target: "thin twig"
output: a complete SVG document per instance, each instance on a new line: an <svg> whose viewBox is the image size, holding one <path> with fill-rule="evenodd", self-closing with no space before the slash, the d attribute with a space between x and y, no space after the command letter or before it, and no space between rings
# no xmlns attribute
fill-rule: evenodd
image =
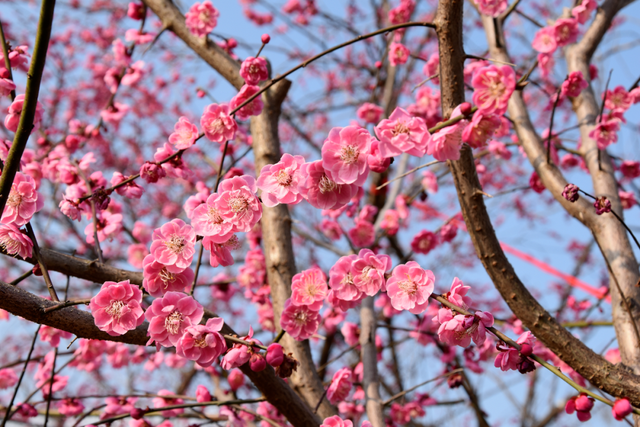
<svg viewBox="0 0 640 427"><path fill-rule="evenodd" d="M9 55L9 50L8 45L6 41L2 23L0 20L0 40L2 44L2 50L4 57L4 62L5 68L8 72L8 79L13 82L13 77L12 72ZM16 96L15 89L10 92L10 98L13 103Z"/></svg>
<svg viewBox="0 0 640 427"><path fill-rule="evenodd" d="M54 351L54 355L52 365L51 376L50 381L49 392L47 398L46 412L45 414L44 427L46 427L48 423L51 400L53 393L53 389L55 374L55 368L58 352L58 347L55 347Z"/></svg>
<svg viewBox="0 0 640 427"><path fill-rule="evenodd" d="M22 370L18 381L16 385L10 402L6 410L4 418L2 423L2 427L6 427L5 426L7 422L11 417L12 408L20 386L25 374L26 370L31 358L32 353L34 349L35 345L41 325L39 325L34 335L28 355Z"/></svg>
<svg viewBox="0 0 640 427"><path fill-rule="evenodd" d="M383 406L387 406L394 401L403 396L417 389L422 386L427 384L441 379L446 378L452 375L463 371L463 368L458 368L451 371L436 377L423 382L400 392L391 397L383 402Z"/></svg>
<svg viewBox="0 0 640 427"><path fill-rule="evenodd" d="M551 154L551 143L553 136L552 130L553 128L555 112L560 99L560 95L562 88L562 83L558 88L556 92L556 98L555 98L551 114L550 124L548 132L547 149L547 164L551 164L550 158ZM568 78L568 75L564 80L565 82Z"/></svg>
<svg viewBox="0 0 640 427"><path fill-rule="evenodd" d="M53 285L47 268L41 255L40 250L34 231L29 221L26 226L27 233L33 244L33 252L37 260L50 295L53 301L59 301L57 294Z"/></svg>

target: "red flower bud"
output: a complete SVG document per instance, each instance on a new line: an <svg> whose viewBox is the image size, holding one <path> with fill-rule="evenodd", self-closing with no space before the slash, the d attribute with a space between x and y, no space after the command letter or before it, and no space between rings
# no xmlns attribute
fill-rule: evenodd
<svg viewBox="0 0 640 427"><path fill-rule="evenodd" d="M255 353L251 356L250 361L250 368L255 372L259 372L265 369L266 367L266 362L264 357L259 353Z"/></svg>
<svg viewBox="0 0 640 427"><path fill-rule="evenodd" d="M460 105L460 110L463 115L467 116L471 114L472 107L470 103L469 102L465 102L461 104Z"/></svg>
<svg viewBox="0 0 640 427"><path fill-rule="evenodd" d="M531 345L524 343L526 344L522 344L521 347L520 353L521 355L527 357L532 355L533 349L531 346Z"/></svg>
<svg viewBox="0 0 640 427"><path fill-rule="evenodd" d="M270 41L270 35L268 34L264 34L261 36L261 40L263 44L268 44Z"/></svg>
<svg viewBox="0 0 640 427"><path fill-rule="evenodd" d="M146 412L139 408L134 408L131 412L130 414L132 418L137 420L142 419L145 413Z"/></svg>
<svg viewBox="0 0 640 427"><path fill-rule="evenodd" d="M276 343L272 343L268 348L266 356L266 360L271 366L275 367L279 366L283 363L284 357L283 348L280 344Z"/></svg>

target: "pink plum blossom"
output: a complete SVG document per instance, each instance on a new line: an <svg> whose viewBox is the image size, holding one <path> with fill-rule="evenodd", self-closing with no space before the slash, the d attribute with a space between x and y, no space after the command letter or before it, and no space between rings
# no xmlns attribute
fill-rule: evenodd
<svg viewBox="0 0 640 427"><path fill-rule="evenodd" d="M138 287L130 284L129 280L121 282L105 282L102 286L98 294L92 298L89 307L94 318L96 326L101 330L106 332L110 335L115 336L122 335L128 331L132 330L143 323L144 319L144 312L141 306L142 298L142 293Z"/></svg>
<svg viewBox="0 0 640 427"><path fill-rule="evenodd" d="M425 155L430 134L423 119L411 116L407 111L397 106L388 119L382 120L374 129L376 134L380 140L379 145L380 152L383 157L394 157L402 153L407 153L414 156L421 157Z"/></svg>
<svg viewBox="0 0 640 427"><path fill-rule="evenodd" d="M256 85L260 82L268 79L268 74L267 63L265 59L260 57L257 58L253 57L247 57L242 63L240 70L240 75L245 81L247 85Z"/></svg>
<svg viewBox="0 0 640 427"><path fill-rule="evenodd" d="M234 233L225 241L217 244L213 236L204 237L202 244L206 250L210 251L210 265L213 267L234 265L234 260L230 251L239 249L241 245L238 238Z"/></svg>
<svg viewBox="0 0 640 427"><path fill-rule="evenodd" d="M417 233L411 243L412 250L416 253L424 254L428 254L432 250L438 245L438 236L434 233L427 230L423 230Z"/></svg>
<svg viewBox="0 0 640 427"><path fill-rule="evenodd" d="M342 420L339 416L335 415L328 418L325 418L323 422L320 426L321 427L353 427L353 425L352 421L348 420Z"/></svg>
<svg viewBox="0 0 640 427"><path fill-rule="evenodd" d="M206 137L213 142L223 143L234 139L235 138L238 127L237 123L234 118L229 115L229 106L226 104L209 104L205 109L201 118L200 123L202 129Z"/></svg>
<svg viewBox="0 0 640 427"><path fill-rule="evenodd" d="M333 404L346 400L352 387L352 378L353 374L350 368L342 368L335 373L333 377L330 385L327 391L327 399Z"/></svg>
<svg viewBox="0 0 640 427"><path fill-rule="evenodd" d="M153 255L147 255L143 261L143 287L152 297L160 297L168 292L189 292L194 280L194 273L191 268L187 268L181 272L172 272L163 264L156 261Z"/></svg>
<svg viewBox="0 0 640 427"><path fill-rule="evenodd" d="M115 190L117 194L130 198L135 199L139 199L142 195L144 190L133 181L131 181L119 187ZM120 172L115 171L110 182L113 187L125 181L128 177L123 176Z"/></svg>
<svg viewBox="0 0 640 427"><path fill-rule="evenodd" d="M57 405L58 409L61 414L69 417L73 417L79 415L83 412L85 407L79 399L73 398L65 398L59 401Z"/></svg>
<svg viewBox="0 0 640 427"><path fill-rule="evenodd" d="M166 396L175 396L175 393L165 389L162 389L157 392L158 397L153 398L153 408L160 408L168 406L178 405L184 403L183 399L175 397L163 397ZM161 412L162 417L169 418L179 415L185 412L183 408L178 408L176 409L165 410Z"/></svg>
<svg viewBox="0 0 640 427"><path fill-rule="evenodd" d="M19 123L25 98L24 93L16 96L12 103L8 109L8 114L5 118L4 122L5 126L9 131L16 132L18 128ZM32 132L38 129L43 117L44 109L38 100L36 108L33 125Z"/></svg>
<svg viewBox="0 0 640 427"><path fill-rule="evenodd" d="M410 53L409 49L404 46L402 43L392 42L389 47L389 52L388 56L389 58L389 62L391 66L396 66L401 65L406 63L409 57Z"/></svg>
<svg viewBox="0 0 640 427"><path fill-rule="evenodd" d="M601 95L604 97L606 96L605 103L605 107L612 110L620 110L625 111L629 109L633 103L633 98L627 90L622 86L618 86L613 90L607 90L606 94Z"/></svg>
<svg viewBox="0 0 640 427"><path fill-rule="evenodd" d="M155 299L145 313L145 317L149 323L148 334L150 337L149 344L155 341L158 346L170 347L176 345L182 336L186 327L198 324L202 318L203 314L203 307L190 296L188 295L176 292L168 292L161 298ZM187 322L187 317L191 323Z"/></svg>
<svg viewBox="0 0 640 427"><path fill-rule="evenodd" d="M186 327L182 336L176 345L176 353L181 356L194 361L203 367L211 366L216 359L224 353L227 349L226 343L223 337L219 332L222 328L224 324L223 318L214 318L208 319L205 325L191 324L190 318L186 318L185 322L188 326Z"/></svg>
<svg viewBox="0 0 640 427"><path fill-rule="evenodd" d="M460 149L462 145L462 134L464 129L467 125L468 121L463 119L454 124L444 128L431 135L428 142L427 150L427 154L433 155L435 159L440 161L453 160L458 160L460 156ZM452 117L456 117L460 115L460 105L452 112Z"/></svg>
<svg viewBox="0 0 640 427"><path fill-rule="evenodd" d="M3 222L0 226L0 248L8 254L11 255L18 255L24 259L31 257L32 253L33 243L29 237L24 233L13 223L9 223L5 224Z"/></svg>
<svg viewBox="0 0 640 427"><path fill-rule="evenodd" d="M259 115L262 111L264 105L260 95L258 96L237 111L236 110L235 116L241 120L246 120L253 116ZM253 85L244 85L238 94L232 98L229 104L229 107L232 111L236 109L250 98L260 91L260 87Z"/></svg>
<svg viewBox="0 0 640 427"><path fill-rule="evenodd" d="M494 17L498 17L501 13L505 11L507 7L507 0L474 0L480 12L487 15Z"/></svg>
<svg viewBox="0 0 640 427"><path fill-rule="evenodd" d="M281 316L280 322L283 329L296 340L301 341L309 338L316 333L320 322L320 316L318 312L313 310L310 306L302 305L294 305L291 301L291 299L287 299L283 310Z"/></svg>
<svg viewBox="0 0 640 427"><path fill-rule="evenodd" d="M375 240L375 230L373 225L371 222L364 220L358 220L353 228L348 231L348 235L352 242L354 246L359 248L371 246Z"/></svg>
<svg viewBox="0 0 640 427"><path fill-rule="evenodd" d="M334 294L338 299L348 301L355 301L361 299L364 294L355 286L352 270L354 261L359 257L356 254L340 257L338 260L330 270L329 275L329 284Z"/></svg>
<svg viewBox="0 0 640 427"><path fill-rule="evenodd" d="M184 116L179 118L179 121L175 124L173 133L169 137L169 142L174 145L175 148L179 150L183 150L188 148L195 144L195 142L198 136L198 130L196 125L190 123L188 119Z"/></svg>
<svg viewBox="0 0 640 427"><path fill-rule="evenodd" d="M469 286L464 286L463 282L459 278L455 277L453 280L450 291L444 294L443 297L456 306L466 310L472 303L470 298L466 296L466 295L470 288Z"/></svg>
<svg viewBox="0 0 640 427"><path fill-rule="evenodd" d="M558 47L562 47L575 42L577 39L579 32L578 25L578 21L573 18L563 18L557 20L553 26L553 30L556 41Z"/></svg>
<svg viewBox="0 0 640 427"><path fill-rule="evenodd" d="M589 19L592 12L597 9L597 4L596 0L583 0L578 6L574 7L571 11L572 16L581 24L585 24Z"/></svg>
<svg viewBox="0 0 640 427"><path fill-rule="evenodd" d="M36 183L32 177L17 171L11 187L11 190L7 199L5 209L2 215L1 222L7 224L12 223L17 226L21 227L31 220L32 216L44 207L44 201L37 191Z"/></svg>
<svg viewBox="0 0 640 427"><path fill-rule="evenodd" d="M503 371L514 370L518 370L525 358L521 354L517 349L506 346L498 346L499 351L494 362L494 366L501 369ZM516 342L517 344L521 345L525 344L532 348L534 347L536 340L532 333L528 331L520 336Z"/></svg>
<svg viewBox="0 0 640 427"><path fill-rule="evenodd" d="M216 204L219 214L223 221L233 224L233 232L249 232L262 217L262 207L255 193L257 192L257 186L254 178L247 175L243 175L223 180L220 184L218 190L220 197L216 200Z"/></svg>
<svg viewBox="0 0 640 427"><path fill-rule="evenodd" d="M262 201L265 206L272 207L281 203L294 205L300 203L303 199L299 187L303 177L301 173L301 167L305 162L303 157L298 155L294 156L284 153L279 162L273 165L265 165L262 169L256 183L257 187L262 190Z"/></svg>
<svg viewBox="0 0 640 427"><path fill-rule="evenodd" d="M43 342L49 342L52 347L58 347L61 339L67 339L72 337L71 333L54 328L46 325L42 325L38 333L40 338Z"/></svg>
<svg viewBox="0 0 640 427"><path fill-rule="evenodd" d="M100 211L97 215L97 228L96 232L99 242L102 242L108 239L110 240L122 230L122 214L114 214L109 211ZM95 244L94 228L94 223L90 222L86 227L84 231L86 236L86 242L89 244Z"/></svg>
<svg viewBox="0 0 640 427"><path fill-rule="evenodd" d="M473 148L480 148L486 145L488 139L492 137L495 131L499 128L501 123L499 117L489 114L490 115L484 114L479 110L474 113L474 114L472 119L464 129L462 135L462 141L468 144Z"/></svg>
<svg viewBox="0 0 640 427"><path fill-rule="evenodd" d="M627 416L633 412L633 409L628 399L626 397L621 399L616 399L612 408L612 414L616 420L621 421Z"/></svg>
<svg viewBox="0 0 640 427"><path fill-rule="evenodd" d="M379 146L379 142L377 139L372 141L370 153L367 159L368 164L371 171L378 173L382 173L386 171L389 167L391 162L391 158L383 156L380 151Z"/></svg>
<svg viewBox="0 0 640 427"><path fill-rule="evenodd" d="M382 115L385 111L380 106L367 102L365 102L360 106L356 112L357 116L366 123L374 124L379 122Z"/></svg>
<svg viewBox="0 0 640 427"><path fill-rule="evenodd" d="M408 263L396 266L393 270L391 277L387 281L386 287L388 296L391 300L391 305L398 310L407 310L414 314L420 314L426 310L429 302L429 298L434 290L435 278L431 271L422 269L416 261L409 261Z"/></svg>
<svg viewBox="0 0 640 427"><path fill-rule="evenodd" d="M383 254L376 254L369 249L361 249L357 258L352 263L351 270L354 284L358 290L369 296L373 296L381 290L385 291L385 275L392 267L392 262L390 256Z"/></svg>
<svg viewBox="0 0 640 427"><path fill-rule="evenodd" d="M217 243L221 243L228 240L233 233L234 223L222 217L221 212L220 194L215 193L208 196L205 203L202 203L193 210L190 216L192 225L196 234L211 238L210 240Z"/></svg>
<svg viewBox="0 0 640 427"><path fill-rule="evenodd" d="M332 179L324 168L321 159L317 161L303 164L301 168L301 172L303 179L300 183L300 192L305 199L313 206L319 209L339 209L347 204L358 191L356 185L346 185L338 184Z"/></svg>
<svg viewBox="0 0 640 427"><path fill-rule="evenodd" d="M196 235L192 226L185 224L181 219L175 219L154 230L153 235L153 239L150 250L151 254L156 261L166 266L168 271L179 273L189 267L192 261L195 251L194 247L196 239Z"/></svg>
<svg viewBox="0 0 640 427"><path fill-rule="evenodd" d="M514 70L510 66L504 65L502 66L490 65L476 70L472 79L472 85L474 89L473 97L473 101L480 111L484 114L493 114L500 115L506 113L508 101L515 88L516 80L516 76Z"/></svg>
<svg viewBox="0 0 640 427"><path fill-rule="evenodd" d="M18 377L13 369L5 368L0 370L0 389L5 389L13 387L18 381Z"/></svg>
<svg viewBox="0 0 640 427"><path fill-rule="evenodd" d="M618 138L617 133L620 128L620 120L611 119L598 122L594 129L589 133L589 137L596 140L597 145L599 150L603 150L610 145L617 142Z"/></svg>
<svg viewBox="0 0 640 427"><path fill-rule="evenodd" d="M440 308L437 316L433 318L433 321L439 323L438 336L439 340L444 343L453 346L457 345L463 347L468 347L473 339L474 343L479 346L483 344L486 339L486 328L493 326L494 320L492 315L487 312L477 312L472 316L470 315L454 314L451 309L445 308Z"/></svg>
<svg viewBox="0 0 640 427"><path fill-rule="evenodd" d="M322 165L326 171L327 175L337 184L354 184L360 186L364 184L369 172L367 158L370 152L372 137L365 129L355 126L349 126L342 128L332 128L322 147Z"/></svg>
<svg viewBox="0 0 640 427"><path fill-rule="evenodd" d="M326 296L328 291L327 283L327 279L324 273L318 268L311 268L293 276L291 286L292 295L291 296L291 303L295 305L304 305L309 306L316 311L319 311Z"/></svg>
<svg viewBox="0 0 640 427"><path fill-rule="evenodd" d="M185 22L187 27L191 33L199 37L206 37L217 25L217 20L219 16L219 12L212 4L209 0L204 0L202 4L198 2L194 3L185 15Z"/></svg>
<svg viewBox="0 0 640 427"><path fill-rule="evenodd" d="M585 80L581 71L574 71L569 74L567 79L562 83L561 92L563 96L575 97L579 96L582 91L588 87L589 83Z"/></svg>

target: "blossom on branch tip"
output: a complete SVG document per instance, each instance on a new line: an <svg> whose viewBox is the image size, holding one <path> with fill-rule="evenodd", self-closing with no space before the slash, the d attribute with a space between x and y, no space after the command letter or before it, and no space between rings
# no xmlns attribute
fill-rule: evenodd
<svg viewBox="0 0 640 427"><path fill-rule="evenodd" d="M258 96L238 110L236 111L235 116L241 120L246 120L253 116L259 115L262 111L264 105L260 94ZM238 94L232 98L229 104L229 109L234 110L261 90L259 87L254 85L244 85Z"/></svg>
<svg viewBox="0 0 640 427"><path fill-rule="evenodd" d="M1 218L1 222L7 224L12 223L19 227L24 225L29 222L34 214L43 208L44 204L43 197L38 193L36 183L32 177L19 172L17 172L13 181L9 195L6 202L5 209Z"/></svg>
<svg viewBox="0 0 640 427"><path fill-rule="evenodd" d="M616 399L612 408L612 414L616 420L621 421L627 416L633 412L633 408L627 398L620 399Z"/></svg>
<svg viewBox="0 0 640 427"><path fill-rule="evenodd" d="M505 11L507 7L507 0L474 0L480 12L484 14L495 18Z"/></svg>
<svg viewBox="0 0 640 427"><path fill-rule="evenodd" d="M331 130L322 147L322 165L329 177L337 184L342 184L347 185L351 184L362 186L367 178L369 171L368 163L367 159L370 151L373 138L366 130L357 126L348 126L342 128L336 127Z"/></svg>
<svg viewBox="0 0 640 427"><path fill-rule="evenodd" d="M291 303L295 305L305 305L316 311L319 311L328 292L327 279L324 273L318 268L314 267L297 274L293 276L291 287Z"/></svg>
<svg viewBox="0 0 640 427"><path fill-rule="evenodd" d="M426 153L430 135L425 122L423 119L411 115L404 109L397 107L387 119L382 120L374 129L380 141L379 146L380 153L382 157L394 157L399 155L405 153L418 157L422 157Z"/></svg>
<svg viewBox="0 0 640 427"><path fill-rule="evenodd" d="M203 367L211 366L215 360L227 350L227 346L224 338L219 332L222 328L224 324L223 318L214 318L208 319L205 325L192 324L191 319L187 317L185 321L187 325L182 336L176 345L176 353L181 356L194 361Z"/></svg>
<svg viewBox="0 0 640 427"><path fill-rule="evenodd" d="M229 115L229 106L226 104L211 104L206 106L200 121L201 128L208 139L213 142L223 143L235 139L236 133L238 129L238 125L234 118Z"/></svg>
<svg viewBox="0 0 640 427"><path fill-rule="evenodd" d="M396 66L401 65L406 63L409 57L410 53L409 49L404 46L402 43L392 42L389 47L389 52L388 56L390 65L395 67Z"/></svg>
<svg viewBox="0 0 640 427"><path fill-rule="evenodd" d="M567 200L573 203L577 201L579 197L579 187L571 183L566 185L562 193L562 196Z"/></svg>
<svg viewBox="0 0 640 427"><path fill-rule="evenodd" d="M193 227L185 223L179 219L175 219L154 230L153 235L153 240L150 248L150 252L157 262L165 265L168 271L178 273L183 271L191 265L195 251L196 234Z"/></svg>
<svg viewBox="0 0 640 427"><path fill-rule="evenodd" d="M30 258L32 254L33 243L29 237L24 233L13 223L6 223L8 224L0 223L0 248L9 255L18 255L24 259Z"/></svg>
<svg viewBox="0 0 640 427"><path fill-rule="evenodd" d="M223 180L218 187L218 193L220 196L216 201L216 207L220 216L224 222L231 223L233 232L249 232L260 220L262 216L262 207L260 202L256 195L257 189L256 180L252 177L247 175L243 175Z"/></svg>
<svg viewBox="0 0 640 427"><path fill-rule="evenodd" d="M335 415L336 416L329 417L323 420L323 423L319 426L322 427L353 427L353 425L352 421L348 420L342 420L339 416Z"/></svg>
<svg viewBox="0 0 640 427"><path fill-rule="evenodd" d="M592 417L590 412L594 405L594 399L582 393L577 396L570 398L567 402L565 406L565 412L568 414L572 414L576 412L577 419L582 422L588 421Z"/></svg>
<svg viewBox="0 0 640 427"><path fill-rule="evenodd" d="M256 183L257 187L262 190L262 201L265 206L272 207L281 203L293 205L301 202L303 198L300 192L299 186L304 177L301 171L301 167L305 162L303 157L298 155L294 156L284 153L279 162L275 164L265 165L262 169Z"/></svg>
<svg viewBox="0 0 640 427"><path fill-rule="evenodd" d="M129 280L121 282L105 282L102 286L100 292L92 298L89 307L94 318L96 326L101 330L113 336L123 335L126 332L134 329L142 324L144 320L144 312L141 306L142 298L142 293L138 287L130 284Z"/></svg>
<svg viewBox="0 0 640 427"><path fill-rule="evenodd" d="M198 136L198 130L196 125L190 123L186 117L182 116L174 127L174 132L169 135L169 142L174 145L175 148L179 150L183 150L188 148L195 144L195 142Z"/></svg>
<svg viewBox="0 0 640 427"><path fill-rule="evenodd" d="M156 261L153 255L147 255L143 261L143 287L152 297L160 297L168 292L189 292L194 280L194 273L191 268L187 268L181 272L175 273L169 271L165 265Z"/></svg>
<svg viewBox="0 0 640 427"><path fill-rule="evenodd" d="M463 119L436 132L431 135L428 141L427 154L432 155L437 161L456 160L460 159L460 151L462 144L462 134L464 129L467 125L468 121ZM461 114L459 105L452 113L450 117L457 117Z"/></svg>
<svg viewBox="0 0 640 427"><path fill-rule="evenodd" d="M502 66L490 65L476 70L472 79L472 85L474 89L473 98L474 103L482 113L500 115L506 112L509 99L515 89L516 81L516 77L515 72L512 67L505 65Z"/></svg>
<svg viewBox="0 0 640 427"><path fill-rule="evenodd" d="M602 215L603 213L607 213L611 212L611 204L610 200L607 199L606 196L600 196L602 197L597 197L594 203L594 206L596 210L596 214L598 215Z"/></svg>
<svg viewBox="0 0 640 427"><path fill-rule="evenodd" d="M327 390L327 398L331 404L335 404L339 402L347 399L352 387L352 380L353 374L350 368L345 367L336 372L333 377L330 385Z"/></svg>
<svg viewBox="0 0 640 427"><path fill-rule="evenodd" d="M290 298L286 300L284 308L282 312L280 322L283 329L296 340L301 341L309 338L317 332L320 321L320 314L310 306L293 304Z"/></svg>
<svg viewBox="0 0 640 427"><path fill-rule="evenodd" d="M268 74L267 63L265 59L260 57L257 58L253 57L248 57L243 61L239 72L241 77L245 80L246 84L251 85L256 85L262 81L268 80Z"/></svg>

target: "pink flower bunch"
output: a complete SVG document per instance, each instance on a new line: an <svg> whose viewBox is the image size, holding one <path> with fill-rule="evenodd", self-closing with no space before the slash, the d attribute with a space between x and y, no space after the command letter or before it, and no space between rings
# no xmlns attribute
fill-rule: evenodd
<svg viewBox="0 0 640 427"><path fill-rule="evenodd" d="M324 419L322 425L321 423L320 427L353 427L353 425L352 421L348 420L343 420L338 416L337 415L327 418ZM363 426L364 427L364 423Z"/></svg>
<svg viewBox="0 0 640 427"><path fill-rule="evenodd" d="M611 110L620 110L624 112L629 109L634 102L633 96L622 86L618 86L612 90L607 90L605 94L603 94L603 99L606 95L605 103L605 107Z"/></svg>
<svg viewBox="0 0 640 427"><path fill-rule="evenodd" d="M230 370L241 366L250 361L251 357L254 352L252 347L247 346L243 344L236 343L224 356L220 364L223 369ZM228 378L230 387L234 381L237 385L237 386L234 390L241 385L244 380L244 377L241 372L235 371L230 372ZM248 335L241 338L244 340L256 344L263 344L258 340L253 338L253 329L250 327Z"/></svg>
<svg viewBox="0 0 640 427"><path fill-rule="evenodd" d="M243 61L239 72L241 76L245 81L247 85L256 85L261 82L268 79L268 74L267 63L265 59L260 57L257 58L253 57L248 57Z"/></svg>
<svg viewBox="0 0 640 427"><path fill-rule="evenodd" d="M293 276L291 287L292 294L291 299L292 304L300 306L309 306L312 310L319 311L328 292L327 279L321 269L314 267L297 274Z"/></svg>
<svg viewBox="0 0 640 427"><path fill-rule="evenodd" d="M368 175L369 171L368 163L367 159L371 149L372 139L371 135L364 129L357 126L348 126L343 128L333 128L324 142L322 149L322 165L329 177L337 184L354 184L359 186L363 185Z"/></svg>
<svg viewBox="0 0 640 427"><path fill-rule="evenodd" d="M5 126L9 131L16 132L18 128L19 123L25 98L24 93L16 96L12 103L8 109L8 114L5 118L4 122ZM44 109L38 100L36 108L33 125L32 132L38 129L43 117Z"/></svg>
<svg viewBox="0 0 640 427"><path fill-rule="evenodd" d="M616 399L612 408L612 414L616 420L621 421L627 416L633 412L633 409L628 399L626 397L621 399Z"/></svg>
<svg viewBox="0 0 640 427"><path fill-rule="evenodd" d="M507 7L507 0L474 0L480 12L487 15L494 17L498 17L501 13L505 11Z"/></svg>
<svg viewBox="0 0 640 427"><path fill-rule="evenodd" d="M411 242L411 247L414 252L422 254L427 254L436 247L439 243L438 235L434 233L427 230L422 230L416 234Z"/></svg>
<svg viewBox="0 0 640 427"><path fill-rule="evenodd" d="M12 387L16 384L18 380L18 376L16 374L13 369L5 368L0 370L0 389L6 389Z"/></svg>
<svg viewBox="0 0 640 427"><path fill-rule="evenodd" d="M216 199L214 205L217 211L213 216L213 222L218 223L219 219L232 225L231 233L240 232L249 232L260 220L262 216L262 207L259 200L256 195L257 189L256 181L253 177L246 175L242 175L223 180L220 184L218 190L219 198ZM220 225L222 231L226 230L225 226ZM199 208L194 211L194 218L197 216L196 212ZM222 241L227 241L221 238Z"/></svg>
<svg viewBox="0 0 640 427"><path fill-rule="evenodd" d="M185 223L179 219L175 219L154 230L153 235L153 240L150 249L151 254L158 263L165 265L168 271L175 273L179 273L190 267L195 251L194 247L196 239L196 235L193 227Z"/></svg>
<svg viewBox="0 0 640 427"><path fill-rule="evenodd" d="M353 385L352 381L353 373L350 368L346 367L337 371L334 375L327 391L327 399L333 404L346 400Z"/></svg>
<svg viewBox="0 0 640 427"><path fill-rule="evenodd" d="M203 315L203 307L190 296L177 292L168 292L161 298L155 299L145 313L145 317L149 323L148 334L150 337L149 344L155 341L157 346L171 347L176 345L181 338L186 328L192 325L198 325Z"/></svg>
<svg viewBox="0 0 640 427"><path fill-rule="evenodd" d="M7 224L0 224L0 248L8 254L11 255L18 255L24 259L31 257L32 253L33 243L29 237L24 233L13 223L9 223Z"/></svg>
<svg viewBox="0 0 640 427"><path fill-rule="evenodd" d="M389 52L388 56L389 62L391 66L396 66L401 65L406 63L409 57L410 53L409 49L401 43L396 42L392 42L389 47Z"/></svg>
<svg viewBox="0 0 640 427"><path fill-rule="evenodd" d="M464 129L467 125L468 121L463 119L452 125L446 127L431 135L428 142L427 150L427 154L433 155L435 159L440 161L453 160L458 160L460 155L460 149L462 145L462 134ZM452 113L451 117L456 117L461 115L461 108L459 105Z"/></svg>
<svg viewBox="0 0 640 427"><path fill-rule="evenodd" d="M253 116L259 115L262 111L264 105L260 95L236 111L235 116L241 120L246 120ZM257 85L247 85L249 84L243 86L238 94L232 98L229 104L229 108L232 110L236 110L241 105L261 90Z"/></svg>
<svg viewBox="0 0 640 427"><path fill-rule="evenodd" d="M352 198L358 194L359 188L357 184L339 184L330 177L330 173L323 167L323 161L320 160L309 163L302 164L301 171L302 178L299 185L300 194L313 206L319 209L339 209L347 205Z"/></svg>
<svg viewBox="0 0 640 427"><path fill-rule="evenodd" d="M1 218L1 222L7 224L11 223L19 227L24 225L31 220L32 216L44 207L44 201L37 191L36 183L32 177L17 171L11 187L11 190L7 199L5 209Z"/></svg>
<svg viewBox="0 0 640 427"><path fill-rule="evenodd" d="M195 144L195 142L198 136L198 131L197 126L189 122L189 121L186 117L182 116L174 127L174 132L169 135L169 142L174 145L175 148L179 150L183 150L188 148Z"/></svg>
<svg viewBox="0 0 640 427"><path fill-rule="evenodd" d="M262 201L265 206L272 207L281 203L294 205L300 203L303 199L299 186L304 177L300 171L305 162L303 157L298 155L294 156L286 153L282 155L280 162L273 165L265 165L261 171L256 184L258 188L262 190Z"/></svg>
<svg viewBox="0 0 640 427"><path fill-rule="evenodd" d="M352 270L354 261L358 259L358 255L357 254L340 257L338 260L330 270L329 275L329 284L331 288L332 295L339 300L350 302L355 302L359 301L363 298L364 294L355 284Z"/></svg>
<svg viewBox="0 0 640 427"><path fill-rule="evenodd" d="M164 264L157 262L153 255L146 255L143 261L143 287L152 297L160 297L169 292L189 292L194 280L194 272L190 267L180 272L171 272Z"/></svg>
<svg viewBox="0 0 640 427"><path fill-rule="evenodd" d="M115 336L122 335L128 331L134 329L142 324L144 320L144 312L141 306L142 298L142 293L138 287L130 284L129 280L121 282L105 282L102 286L98 294L93 297L90 302L89 307L94 318L96 326L101 330L106 332L110 335Z"/></svg>
<svg viewBox="0 0 640 427"><path fill-rule="evenodd" d="M474 103L483 114L491 115L489 114L501 115L506 112L509 99L515 89L516 81L516 77L515 72L512 67L505 65L502 66L490 65L477 69L474 73L472 80L472 85L474 89L473 98Z"/></svg>
<svg viewBox="0 0 640 427"><path fill-rule="evenodd" d="M219 12L212 4L209 0L204 0L201 5L199 2L194 3L185 15L185 22L187 27L191 33L199 37L206 37L217 25L217 20L219 16Z"/></svg>
<svg viewBox="0 0 640 427"><path fill-rule="evenodd" d="M537 51L543 54L552 54L559 47L565 46L576 41L579 33L578 24L578 20L574 18L563 18L556 21L554 25L542 28L537 32L532 43L533 48Z"/></svg>
<svg viewBox="0 0 640 427"><path fill-rule="evenodd" d="M216 243L214 237L216 236L210 236L204 237L202 244L206 250L210 251L210 265L213 267L233 265L234 261L231 252L232 250L236 250L240 248L241 244L238 238L234 233L227 240L221 243Z"/></svg>
<svg viewBox="0 0 640 427"><path fill-rule="evenodd" d="M382 120L374 129L376 134L380 140L379 145L380 152L383 157L394 157L403 153L407 153L414 156L421 157L426 153L430 134L424 120L418 117L413 117L404 109L398 107L393 112L388 119Z"/></svg>
<svg viewBox="0 0 640 427"><path fill-rule="evenodd" d="M206 367L211 366L216 359L224 353L227 349L226 343L223 337L219 332L222 328L224 324L223 318L214 318L208 319L205 325L191 324L191 320L188 316L185 322L187 325L182 336L176 344L176 353L181 356L197 362L199 366Z"/></svg>
<svg viewBox="0 0 640 427"><path fill-rule="evenodd" d="M407 310L414 314L419 314L424 312L427 308L429 302L429 298L434 290L435 281L435 277L432 271L423 269L414 261L409 261L408 263L396 266L393 270L391 276L387 281L386 287L389 298L394 309L399 310Z"/></svg>
<svg viewBox="0 0 640 427"><path fill-rule="evenodd" d="M320 316L318 311L313 309L315 306L301 305L295 305L290 298L286 300L284 308L282 312L280 322L283 329L296 340L301 341L309 338L317 332L320 324Z"/></svg>
<svg viewBox="0 0 640 427"><path fill-rule="evenodd" d="M229 106L226 104L211 104L206 106L200 121L201 127L206 137L213 142L223 143L226 141L232 140L235 138L238 127L237 123L234 118L229 115Z"/></svg>

